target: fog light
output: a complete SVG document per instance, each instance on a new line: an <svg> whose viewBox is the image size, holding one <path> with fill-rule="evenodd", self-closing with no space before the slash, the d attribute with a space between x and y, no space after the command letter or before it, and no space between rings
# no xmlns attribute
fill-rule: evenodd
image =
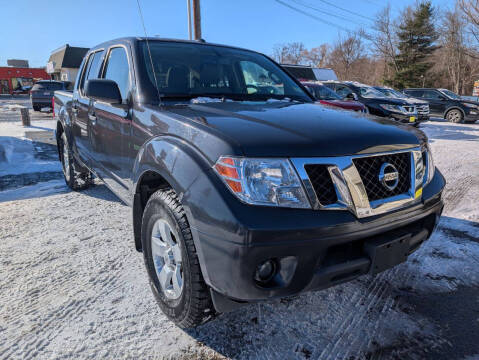
<svg viewBox="0 0 479 360"><path fill-rule="evenodd" d="M269 259L258 265L256 269L255 276L255 280L263 284L268 282L273 278L276 273L277 268L275 260Z"/></svg>

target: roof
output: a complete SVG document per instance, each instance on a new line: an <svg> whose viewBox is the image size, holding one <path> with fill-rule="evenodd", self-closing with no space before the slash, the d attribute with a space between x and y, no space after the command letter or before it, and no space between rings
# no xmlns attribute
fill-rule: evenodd
<svg viewBox="0 0 479 360"><path fill-rule="evenodd" d="M58 49L53 51L50 56L49 61L54 63L54 69L59 70L62 68L78 68L80 65L86 53L88 52L89 48L73 47L68 44Z"/></svg>
<svg viewBox="0 0 479 360"><path fill-rule="evenodd" d="M7 65L13 67L29 68L29 64L28 60L12 59L7 59Z"/></svg>
<svg viewBox="0 0 479 360"><path fill-rule="evenodd" d="M89 50L95 50L101 48L107 48L112 45L120 43L128 43L132 44L136 42L141 41L147 40L151 42L165 42L188 43L198 45L206 45L224 47L258 53L258 52L252 50L239 47L221 44L206 42L204 39L196 40L176 39L172 38L150 37L122 37L104 42L93 47Z"/></svg>

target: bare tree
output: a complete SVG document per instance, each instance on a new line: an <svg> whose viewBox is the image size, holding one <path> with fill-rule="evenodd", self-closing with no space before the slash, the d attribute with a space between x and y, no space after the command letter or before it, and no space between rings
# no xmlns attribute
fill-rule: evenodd
<svg viewBox="0 0 479 360"><path fill-rule="evenodd" d="M469 23L471 32L476 39L477 42L479 42L479 0L457 0L457 4L459 8L465 16Z"/></svg>
<svg viewBox="0 0 479 360"><path fill-rule="evenodd" d="M340 34L332 49L330 59L330 65L336 72L339 78L346 80L356 80L353 75L357 75L357 72L354 71L366 56L362 38L356 33L350 33L344 38Z"/></svg>
<svg viewBox="0 0 479 360"><path fill-rule="evenodd" d="M304 52L306 49L303 43L299 42L292 42L290 43L280 44L276 44L273 49L273 57L277 62L282 63L295 64L299 64L303 62L304 58Z"/></svg>
<svg viewBox="0 0 479 360"><path fill-rule="evenodd" d="M321 46L315 47L310 50L304 50L303 55L304 60L310 64L311 65L317 67L323 67L325 66L328 59L328 58L330 47L328 44L322 44Z"/></svg>
<svg viewBox="0 0 479 360"><path fill-rule="evenodd" d="M399 70L397 62L398 44L396 33L397 26L396 21L394 21L391 15L391 7L388 2L388 5L376 15L376 20L372 28L373 32L367 36L372 45L374 53L378 56L384 59L384 77L386 81L393 78L395 73Z"/></svg>

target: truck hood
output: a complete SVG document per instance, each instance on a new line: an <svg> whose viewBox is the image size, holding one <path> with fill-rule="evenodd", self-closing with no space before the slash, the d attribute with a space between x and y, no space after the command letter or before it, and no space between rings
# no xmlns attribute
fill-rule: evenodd
<svg viewBox="0 0 479 360"><path fill-rule="evenodd" d="M187 118L210 128L212 132L241 148L244 156L257 157L308 157L335 156L377 152L417 146L422 142L423 133L408 125L401 125L393 121L358 113L336 110L312 103L300 103L281 101L273 102L213 102L209 103L168 106L167 109L171 114Z"/></svg>

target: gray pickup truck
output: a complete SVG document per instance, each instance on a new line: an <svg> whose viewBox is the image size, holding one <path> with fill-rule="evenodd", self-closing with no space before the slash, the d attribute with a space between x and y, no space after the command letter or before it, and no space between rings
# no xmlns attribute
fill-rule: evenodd
<svg viewBox="0 0 479 360"><path fill-rule="evenodd" d="M73 92L55 91L55 107L57 143L66 183L76 191L91 185L93 173L132 209L134 245L143 255L152 290L163 312L180 327L192 327L211 319L218 313L229 311L246 304L330 287L366 274L376 274L403 262L431 236L443 209L441 195L446 181L434 165L427 139L422 132L412 127L361 113L338 111L318 104L300 83L269 58L252 51L202 42L158 39L126 38L103 43L89 50L81 66Z"/></svg>

